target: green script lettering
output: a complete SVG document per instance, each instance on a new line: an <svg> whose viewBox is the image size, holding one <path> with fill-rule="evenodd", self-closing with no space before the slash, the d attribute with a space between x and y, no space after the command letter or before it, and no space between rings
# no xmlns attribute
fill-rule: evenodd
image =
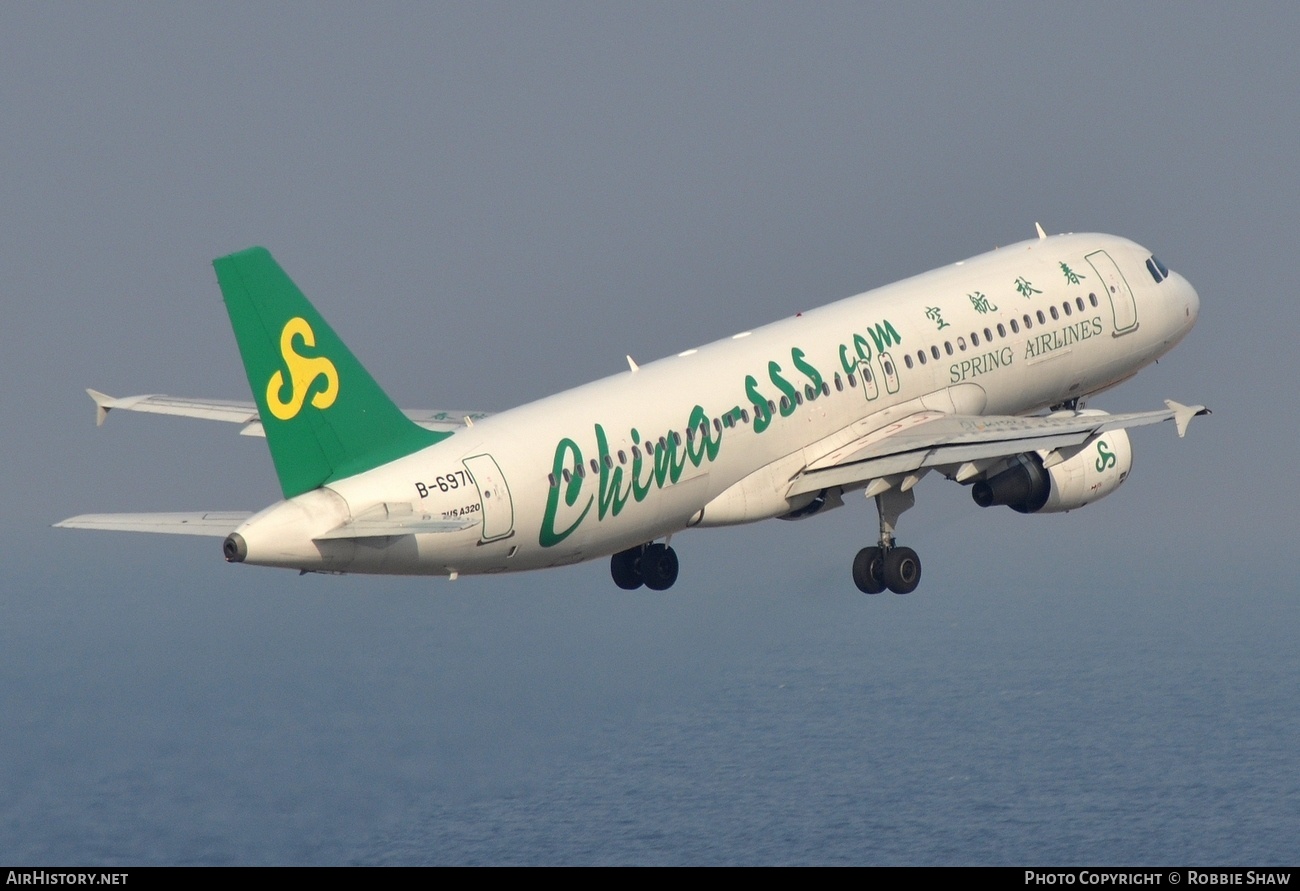
<svg viewBox="0 0 1300 891"><path fill-rule="evenodd" d="M564 501L569 508L573 507L580 494L583 481L577 474L572 474L567 484L562 482L550 488L539 536L539 542L542 547L551 547L560 543L571 534L584 519L590 508L592 499L589 497L579 516L563 532L557 532L555 528L556 516L559 506L561 488L565 490ZM583 460L581 450L573 440L564 437L557 445L553 461L553 473L557 481L561 481L566 467L566 455L572 455L572 466L580 466Z"/></svg>

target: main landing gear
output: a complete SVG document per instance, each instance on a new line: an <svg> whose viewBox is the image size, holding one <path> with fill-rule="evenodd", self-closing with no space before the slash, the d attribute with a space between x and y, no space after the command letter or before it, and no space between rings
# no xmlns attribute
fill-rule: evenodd
<svg viewBox="0 0 1300 891"><path fill-rule="evenodd" d="M863 548L854 559L852 573L855 584L862 592L874 595L887 589L898 594L908 594L915 590L919 583L921 572L920 560L913 549L895 545L894 532L898 517L916 503L912 490L902 491L891 489L875 496L880 519L880 541L878 546Z"/></svg>
<svg viewBox="0 0 1300 891"><path fill-rule="evenodd" d="M663 591L671 587L677 579L679 564L675 551L666 544L648 543L611 555L611 576L618 587L625 590L635 590L644 585L652 590Z"/></svg>

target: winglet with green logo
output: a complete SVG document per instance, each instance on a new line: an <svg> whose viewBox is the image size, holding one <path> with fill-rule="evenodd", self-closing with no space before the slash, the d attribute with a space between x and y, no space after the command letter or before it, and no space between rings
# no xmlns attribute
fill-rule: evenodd
<svg viewBox="0 0 1300 891"><path fill-rule="evenodd" d="M408 419L383 391L266 250L258 246L215 260L214 267L285 498L308 492L329 481L363 472L443 440L453 434L428 431Z"/></svg>

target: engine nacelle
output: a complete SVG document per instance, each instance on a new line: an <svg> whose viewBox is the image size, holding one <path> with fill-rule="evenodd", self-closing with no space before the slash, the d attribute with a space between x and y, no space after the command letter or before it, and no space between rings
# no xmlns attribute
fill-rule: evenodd
<svg viewBox="0 0 1300 891"><path fill-rule="evenodd" d="M1016 456L1011 467L986 480L976 483L972 491L973 499L982 507L1004 504L1021 513L1049 513L1069 511L1089 504L1115 491L1126 479L1132 467L1132 449L1127 432L1121 429L1098 434L1090 438L1068 459L1049 467L1044 467L1043 457L1036 451Z"/></svg>

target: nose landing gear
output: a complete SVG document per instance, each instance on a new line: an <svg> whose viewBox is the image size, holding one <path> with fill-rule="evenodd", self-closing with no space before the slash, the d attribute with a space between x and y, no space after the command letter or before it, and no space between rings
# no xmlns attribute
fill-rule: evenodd
<svg viewBox="0 0 1300 891"><path fill-rule="evenodd" d="M919 584L922 569L919 557L913 549L895 545L894 532L898 517L916 502L911 490L902 491L891 489L874 496L880 518L880 541L878 546L863 548L854 559L852 573L855 585L864 593L875 595L887 589L898 594L912 593Z"/></svg>

